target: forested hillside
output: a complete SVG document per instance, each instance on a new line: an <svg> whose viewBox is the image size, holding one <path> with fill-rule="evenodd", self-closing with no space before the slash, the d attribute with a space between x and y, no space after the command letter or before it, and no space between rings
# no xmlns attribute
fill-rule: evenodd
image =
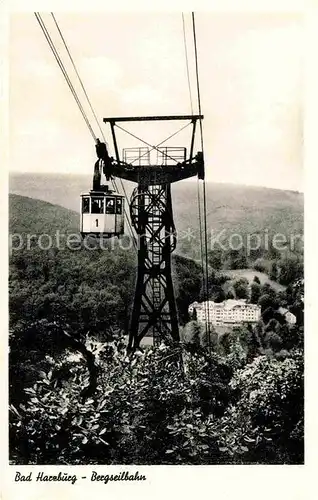
<svg viewBox="0 0 318 500"><path fill-rule="evenodd" d="M256 233L261 234L266 230L272 233L282 233L287 235L303 233L303 193L258 187L211 183L207 182L207 223L208 231L214 234L225 230L225 234L238 233L243 235ZM34 174L11 174L9 179L10 193L17 194L42 200L79 212L79 193L90 190L92 181L91 177L82 175ZM186 250L186 237L184 233L190 228L198 232L197 181L183 181L172 186L173 208L176 226L179 233L179 244ZM124 181L128 197L132 191L134 184Z"/></svg>
<svg viewBox="0 0 318 500"><path fill-rule="evenodd" d="M12 234L48 234L53 235L58 231L62 234L78 233L79 229L79 213L47 202L29 197L10 194L9 199L9 232Z"/></svg>
<svg viewBox="0 0 318 500"><path fill-rule="evenodd" d="M10 457L13 464L112 464L119 463L160 464L303 463L303 299L302 264L271 251L272 278L283 278L285 285L278 291L256 276L251 283L242 276L225 276L224 268L243 264L241 254L209 252L209 297L218 302L230 297L244 297L262 307L262 320L254 328L240 327L226 332L220 338L213 329L209 333L194 321L189 322L188 307L191 302L202 299L202 271L199 264L178 254L173 257L173 275L182 341L179 347L162 344L159 349L150 348L129 358L126 353L124 334L127 330L136 274L136 256L133 250L126 250L119 239L110 241L102 248L87 248L79 243L57 245L54 236L58 230L65 235L78 232L78 214L56 205L16 195L10 195L10 233L16 235L10 253ZM278 313L279 306L286 307L297 316L297 325L290 327ZM52 236L52 246L44 250L39 246L39 237L44 234ZM176 361L176 353L182 356L184 372ZM27 234L35 235L28 244Z"/></svg>
<svg viewBox="0 0 318 500"><path fill-rule="evenodd" d="M79 214L42 201L16 195L10 195L9 206L10 215L9 226L12 239L10 270L10 288L11 322L18 318L30 319L53 318L57 313L71 323L71 318L76 317L75 323L77 330L86 316L89 325L92 318L96 318L100 325L94 324L95 332L104 332L106 327L120 328L126 331L134 291L136 270L136 255L134 249L128 249L117 240L105 242L104 248L100 248L91 241L91 249L76 242L67 246L66 235L77 235L79 230ZM173 274L177 292L177 302L182 319L186 317L188 305L200 297L201 283L199 266L190 260L183 257L174 257ZM40 235L49 235L52 239L52 247L47 249L48 239L43 237L43 250L38 239ZM20 248L20 240L13 235L22 235L22 248ZM34 235L28 241L27 235ZM59 238L55 237L59 230Z"/></svg>

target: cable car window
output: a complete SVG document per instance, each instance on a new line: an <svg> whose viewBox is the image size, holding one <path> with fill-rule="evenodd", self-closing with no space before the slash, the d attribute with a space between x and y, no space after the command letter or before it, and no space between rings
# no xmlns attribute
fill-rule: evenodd
<svg viewBox="0 0 318 500"><path fill-rule="evenodd" d="M89 198L87 197L82 199L82 213L89 213Z"/></svg>
<svg viewBox="0 0 318 500"><path fill-rule="evenodd" d="M106 201L106 214L114 214L115 212L115 199L113 198L107 198Z"/></svg>
<svg viewBox="0 0 318 500"><path fill-rule="evenodd" d="M92 198L92 202L91 213L96 214L100 214L104 213L104 199L102 198Z"/></svg>
<svg viewBox="0 0 318 500"><path fill-rule="evenodd" d="M116 201L116 214L122 214L122 200L121 198L117 198Z"/></svg>

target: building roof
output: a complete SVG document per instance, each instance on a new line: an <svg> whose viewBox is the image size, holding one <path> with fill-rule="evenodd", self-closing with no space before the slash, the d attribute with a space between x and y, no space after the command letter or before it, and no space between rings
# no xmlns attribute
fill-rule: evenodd
<svg viewBox="0 0 318 500"><path fill-rule="evenodd" d="M296 316L287 309L282 307L279 307L278 311L280 314L285 316L288 313L293 316L296 317Z"/></svg>
<svg viewBox="0 0 318 500"><path fill-rule="evenodd" d="M281 307L280 308L279 306L278 311L281 315L284 315L289 312L288 309Z"/></svg>
<svg viewBox="0 0 318 500"><path fill-rule="evenodd" d="M236 308L247 307L250 309L260 309L260 306L256 304L247 303L245 299L238 299L240 300L232 299L228 299L224 301L219 303L212 301L201 302L203 303L201 303L195 302L189 306L189 310L191 308L196 308L201 309L212 306L213 308L218 309L232 309Z"/></svg>

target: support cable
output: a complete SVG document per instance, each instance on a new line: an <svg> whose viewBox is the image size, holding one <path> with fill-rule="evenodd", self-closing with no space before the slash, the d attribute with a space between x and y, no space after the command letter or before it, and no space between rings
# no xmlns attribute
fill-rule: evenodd
<svg viewBox="0 0 318 500"><path fill-rule="evenodd" d="M86 98L91 110L94 117L97 125L105 143L108 145L103 133L101 126L94 109L92 105L81 78L77 69L73 58L71 54L65 39L62 33L56 18L53 12L51 12L51 15L54 21L56 27L63 42L65 48L71 61L73 67L81 86Z"/></svg>
<svg viewBox="0 0 318 500"><path fill-rule="evenodd" d="M189 94L190 102L191 113L193 116L193 104L192 99L191 84L189 70L189 66L188 55L187 44L186 35L185 24L184 13L182 13L183 34L184 47L185 51L186 67L187 77Z"/></svg>
<svg viewBox="0 0 318 500"><path fill-rule="evenodd" d="M55 16L53 12L50 13L53 19L62 41L70 59L75 72L82 88L88 103L96 122L102 137L108 148L108 144L107 142L99 121L96 114L82 80L77 69L73 58L71 54L65 39L62 33ZM137 245L135 236L134 236L131 223L126 211L124 210L125 219L129 228L129 231L132 238L135 249L137 250ZM129 199L124 186L122 179L120 179L121 187L127 203L129 206ZM112 179L111 181L115 190L119 192L115 179Z"/></svg>
<svg viewBox="0 0 318 500"><path fill-rule="evenodd" d="M48 44L49 45L58 64L62 72L72 94L78 106L86 124L95 142L96 142L96 136L91 126L87 116L82 105L81 104L75 89L71 82L64 65L55 47L53 42L43 21L40 14L38 12L34 12L35 16L39 24Z"/></svg>
<svg viewBox="0 0 318 500"><path fill-rule="evenodd" d="M202 216L202 212L200 194L200 185L198 177L197 180L197 199L198 207L199 227L200 247L201 266L202 270L202 275L203 291L205 297L205 292L206 288L205 281L204 260L203 245Z"/></svg>
<svg viewBox="0 0 318 500"><path fill-rule="evenodd" d="M204 235L205 257L205 270L206 292L206 303L209 297L208 288L208 253L207 230L207 219L206 196L206 186L205 179L203 179L203 202L204 224ZM197 96L199 113L201 116L201 100L199 80L198 58L197 47L196 33L195 24L195 19L194 12L192 12L192 18L193 34L195 54L196 79L197 85ZM208 303L207 303L206 318L208 325L208 336L209 348L211 351L210 325L209 308ZM202 154L204 153L203 130L202 124L202 120L200 117L199 121L200 125L200 129L201 143Z"/></svg>
<svg viewBox="0 0 318 500"><path fill-rule="evenodd" d="M35 16L53 53L56 60L67 82L71 92L79 108L93 138L95 142L97 138L90 124L89 120L79 99L75 89L71 82L64 65L61 59L50 35L40 14L35 12ZM96 114L86 91L75 64L57 21L53 13L51 13L59 33L77 76L79 80L85 95L105 143L107 142L99 123ZM133 233L132 227L128 216L126 210L123 211L129 228L135 250L137 250L137 246L136 239ZM125 198L129 206L129 200L121 178L120 179ZM114 179L112 179L112 184L116 191L119 191Z"/></svg>
<svg viewBox="0 0 318 500"><path fill-rule="evenodd" d="M197 199L198 207L199 227L200 249L200 257L201 261L202 277L203 297L205 298L206 293L204 257L203 248L202 222L201 215L200 185L198 177L197 176ZM182 13L183 37L185 53L186 69L188 85L191 113L193 116L193 103L192 98L191 83L189 69L188 51L187 44L186 36L185 23L184 13ZM206 318L207 316L207 303L205 306ZM208 336L207 325L206 323L205 328Z"/></svg>

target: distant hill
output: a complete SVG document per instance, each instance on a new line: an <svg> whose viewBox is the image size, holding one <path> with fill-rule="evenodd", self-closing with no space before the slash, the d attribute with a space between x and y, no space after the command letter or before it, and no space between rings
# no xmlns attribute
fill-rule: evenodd
<svg viewBox="0 0 318 500"><path fill-rule="evenodd" d="M224 233L235 232L244 235L248 233L261 233L267 230L272 233L283 233L287 235L303 232L303 193L258 187L225 184L207 183L207 226L209 233L223 231ZM91 184L91 177L78 175L44 174L11 174L9 179L10 193L34 198L67 208L73 211L72 215L64 214L61 220L66 224L76 220L75 212L79 211L79 196L81 192L89 191ZM197 181L183 181L172 186L173 206L176 226L179 233L179 240L188 228L198 230ZM125 182L126 191L129 197L134 187L132 183ZM35 211L41 210L40 201Z"/></svg>
<svg viewBox="0 0 318 500"><path fill-rule="evenodd" d="M209 231L216 231L237 232L241 234L262 232L267 229L271 232L278 232L289 233L303 231L303 193L258 187L224 184L206 183L207 215L207 226ZM196 227L198 223L197 194L196 183L183 182L174 188L174 211L177 225L189 227Z"/></svg>
<svg viewBox="0 0 318 500"><path fill-rule="evenodd" d="M30 286L35 293L32 287L38 288L33 278L41 279L44 272L50 276L54 275L53 283L46 283L45 293L56 293L56 281L60 281L62 274L68 286L72 287L75 280L79 280L77 286L102 288L114 286L118 287L122 286L130 304L134 294L134 283L137 266L137 260L133 249L116 247L110 252L105 245L105 253L97 249L95 253L82 246L80 252L71 250L65 246L65 240L61 238L61 246L58 246L55 236L58 230L61 236L67 234L74 234L79 232L79 214L63 207L39 200L14 194L9 194L9 230L11 234L18 234L24 236L23 243L27 242L26 235L41 235L45 234L53 236L51 245L59 251L51 253L37 245L37 238L31 240L34 244L29 252L28 245L20 246L14 242L11 263L12 276L15 276L16 288L20 294L20 286ZM172 272L180 321L184 322L187 317L188 305L199 298L201 289L201 271L199 266L190 259L177 255L173 255ZM120 309L121 325L128 319L127 312ZM127 283L122 278L128 274ZM45 239L43 246L49 245ZM27 279L31 274L32 280ZM112 291L110 297L115 293Z"/></svg>
<svg viewBox="0 0 318 500"><path fill-rule="evenodd" d="M40 200L14 194L9 194L9 231L12 235L13 233L26 234L53 234L58 230L62 233L67 234L79 232L79 214L66 208L59 206Z"/></svg>

